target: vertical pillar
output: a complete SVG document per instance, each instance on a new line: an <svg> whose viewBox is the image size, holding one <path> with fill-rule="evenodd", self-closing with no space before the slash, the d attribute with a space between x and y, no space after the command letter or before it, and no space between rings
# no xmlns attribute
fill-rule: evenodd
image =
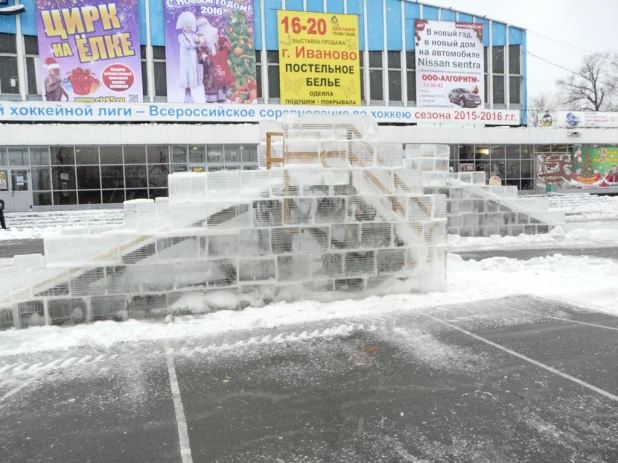
<svg viewBox="0 0 618 463"><path fill-rule="evenodd" d="M505 97L506 109L510 109L510 72L509 49L509 31L510 27L507 23L505 26L506 32L506 36L504 52L504 66L505 82L504 86L505 90Z"/></svg>
<svg viewBox="0 0 618 463"><path fill-rule="evenodd" d="M147 79L147 83L148 101L153 103L155 94L154 73L154 63L153 50L151 38L150 8L150 0L145 0L146 28L146 57Z"/></svg>
<svg viewBox="0 0 618 463"><path fill-rule="evenodd" d="M265 25L265 0L260 0L261 4L260 12L261 30L262 40L261 61L262 89L262 97L265 103L269 103L269 93L268 70L267 53Z"/></svg>
<svg viewBox="0 0 618 463"><path fill-rule="evenodd" d="M402 69L401 83L402 87L402 101L404 106L408 106L407 78L407 55L406 32L405 2L401 1L401 9L400 13L402 18L402 31L401 29L402 37L401 63Z"/></svg>
<svg viewBox="0 0 618 463"><path fill-rule="evenodd" d="M364 12L363 17L364 41L364 51L363 53L364 67L363 71L364 75L364 87L365 99L369 105L371 100L370 89L370 85L369 78L370 74L369 69L369 62L368 39L368 30L367 7L367 3L365 0L363 3L363 10Z"/></svg>
<svg viewBox="0 0 618 463"><path fill-rule="evenodd" d="M16 15L16 40L17 62L18 84L21 101L25 101L27 97L27 80L26 67L25 46L21 26L21 20L20 15ZM20 4L20 0L15 0L16 7Z"/></svg>

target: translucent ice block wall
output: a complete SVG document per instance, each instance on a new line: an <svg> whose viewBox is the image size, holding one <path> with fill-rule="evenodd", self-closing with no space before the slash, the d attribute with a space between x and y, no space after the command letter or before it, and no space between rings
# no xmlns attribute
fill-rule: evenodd
<svg viewBox="0 0 618 463"><path fill-rule="evenodd" d="M153 317L176 313L193 313L264 305L272 301L329 300L399 292L444 290L446 285L446 196L422 194L420 163L402 167L403 146L379 142L374 122L365 118L330 119L300 118L283 124L284 140L280 147L286 158L286 167L269 170L170 174L168 199L125 201L125 226L98 234L67 235L45 239L46 256L17 259L15 270L0 277L0 327L23 327L42 323L63 324L97 320Z"/></svg>
<svg viewBox="0 0 618 463"><path fill-rule="evenodd" d="M546 233L565 222L564 213L549 211L549 201L543 198L521 200L518 196L517 186L487 185L486 172L463 172L453 173L449 172L450 149L448 145L438 145L412 144L406 146L405 153L408 164L419 164L422 171L422 182L424 194L445 194L447 198L448 233L460 235L466 237L499 235L503 236Z"/></svg>

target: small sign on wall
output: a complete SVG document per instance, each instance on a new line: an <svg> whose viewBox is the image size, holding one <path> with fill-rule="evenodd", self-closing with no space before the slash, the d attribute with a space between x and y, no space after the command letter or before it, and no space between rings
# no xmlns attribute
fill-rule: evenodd
<svg viewBox="0 0 618 463"><path fill-rule="evenodd" d="M0 190L8 191L8 180L7 171L0 171Z"/></svg>

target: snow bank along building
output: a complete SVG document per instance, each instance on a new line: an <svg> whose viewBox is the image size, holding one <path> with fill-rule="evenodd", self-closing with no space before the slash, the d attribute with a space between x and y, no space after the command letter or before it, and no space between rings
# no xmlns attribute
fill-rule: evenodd
<svg viewBox="0 0 618 463"><path fill-rule="evenodd" d="M260 142L259 121L280 119L288 112L371 114L380 124L380 139L401 143L437 143L451 145L450 164L453 171L483 171L523 190L544 186L544 182L569 182L570 152L575 143L609 144L617 138L615 130L575 130L571 127L607 127L606 122L571 114L543 114L544 127L538 127L526 108L526 30L478 15L405 0L78 0L9 0L8 6L0 6L0 194L8 211L116 207L126 200L167 196L169 172L257 169L257 148Z"/></svg>

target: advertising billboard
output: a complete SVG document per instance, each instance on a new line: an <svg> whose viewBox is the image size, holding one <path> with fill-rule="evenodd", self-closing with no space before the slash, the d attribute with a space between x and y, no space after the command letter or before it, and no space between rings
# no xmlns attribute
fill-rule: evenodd
<svg viewBox="0 0 618 463"><path fill-rule="evenodd" d="M578 144L573 146L571 184L578 186L601 187L618 185L618 146L601 146L595 145L585 146Z"/></svg>
<svg viewBox="0 0 618 463"><path fill-rule="evenodd" d="M73 0L69 2L62 0L36 0L38 41L42 75L42 94L46 101L65 101L91 103L134 103L143 101L143 94L140 52L138 7L136 0Z"/></svg>
<svg viewBox="0 0 618 463"><path fill-rule="evenodd" d="M254 36L254 15L253 0L234 0L213 2L213 0L165 0L164 5L165 36L166 44L167 101L174 103L226 103L249 104L257 102L257 93Z"/></svg>
<svg viewBox="0 0 618 463"><path fill-rule="evenodd" d="M425 20L415 20L416 59L416 80L417 84L416 103L418 107L438 107L484 108L484 69L483 24L473 23Z"/></svg>
<svg viewBox="0 0 618 463"><path fill-rule="evenodd" d="M280 77L280 96L281 104L303 105L342 105L361 105L358 16L352 15L278 10L279 67Z"/></svg>
<svg viewBox="0 0 618 463"><path fill-rule="evenodd" d="M575 111L537 111L537 126L544 128L614 128L618 127L618 113L614 112Z"/></svg>

